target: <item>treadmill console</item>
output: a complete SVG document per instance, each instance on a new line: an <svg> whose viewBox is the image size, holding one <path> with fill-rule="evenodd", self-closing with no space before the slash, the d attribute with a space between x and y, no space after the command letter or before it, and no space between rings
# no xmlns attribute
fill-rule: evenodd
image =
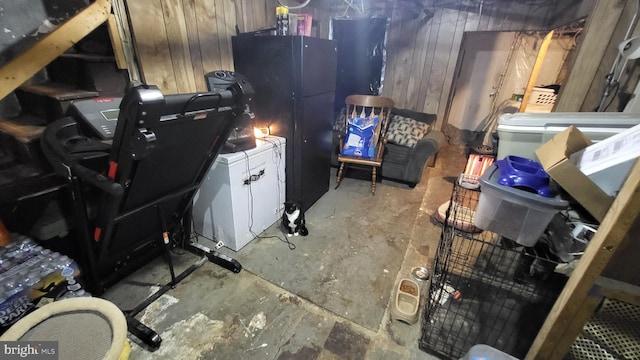
<svg viewBox="0 0 640 360"><path fill-rule="evenodd" d="M94 98L86 100L75 101L69 106L68 115L76 119L82 128L88 131L91 131L93 135L105 140L111 140L115 133L119 112L119 108L122 98L116 97L103 97L99 98Z"/></svg>

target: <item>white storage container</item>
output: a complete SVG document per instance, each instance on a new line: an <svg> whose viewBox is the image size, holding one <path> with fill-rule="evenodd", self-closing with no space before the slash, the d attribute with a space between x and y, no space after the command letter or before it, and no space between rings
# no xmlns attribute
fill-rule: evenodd
<svg viewBox="0 0 640 360"><path fill-rule="evenodd" d="M472 346L469 350L461 360L479 360L483 359L490 360L518 360L518 359L510 355L485 344L479 344Z"/></svg>
<svg viewBox="0 0 640 360"><path fill-rule="evenodd" d="M216 242L221 240L227 248L238 251L266 229L281 219L285 198L285 138L270 136L263 139L258 139L256 148L234 153L219 155L209 171L194 199L193 214L194 228L197 233Z"/></svg>
<svg viewBox="0 0 640 360"><path fill-rule="evenodd" d="M550 198L516 188L501 185L497 181L500 174L497 165L493 165L480 177L481 192L473 223L479 228L491 231L525 246L534 246L555 214L560 210L567 208L568 202L558 197Z"/></svg>
<svg viewBox="0 0 640 360"><path fill-rule="evenodd" d="M533 87L529 100L525 108L525 112L530 113L547 113L551 112L555 103L557 96L554 90L550 89L537 87Z"/></svg>
<svg viewBox="0 0 640 360"><path fill-rule="evenodd" d="M514 155L536 160L535 150L550 139L556 134L564 130L570 125L574 125L592 141L597 142L640 123L640 114L600 112L555 112L551 113L525 113L505 114L500 117L497 129L499 140L498 144L497 161L509 155Z"/></svg>

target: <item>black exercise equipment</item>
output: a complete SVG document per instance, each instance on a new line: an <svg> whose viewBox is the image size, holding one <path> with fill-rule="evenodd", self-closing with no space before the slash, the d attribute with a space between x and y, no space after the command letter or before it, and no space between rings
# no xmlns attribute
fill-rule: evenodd
<svg viewBox="0 0 640 360"><path fill-rule="evenodd" d="M82 119L64 118L50 124L44 132L41 143L43 151L57 174L67 179L75 211L77 239L83 258L78 259L87 288L96 295L161 254L165 255L171 274L171 281L134 309L126 312L130 331L153 349L159 347L161 339L157 334L133 318L139 312L203 264L206 259L236 273L243 269L238 262L191 240L191 204L196 191L233 129L247 117L253 90L247 80L241 79L225 88L203 93L164 95L153 85L139 85L128 90L120 103L118 120L112 143L105 141L95 134L83 133L88 127L77 124ZM175 276L169 250L172 245L180 245L204 257L179 275Z"/></svg>

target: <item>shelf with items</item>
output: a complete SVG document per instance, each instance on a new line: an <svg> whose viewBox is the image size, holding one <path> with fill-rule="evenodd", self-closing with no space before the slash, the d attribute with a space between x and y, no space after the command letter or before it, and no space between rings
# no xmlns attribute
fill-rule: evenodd
<svg viewBox="0 0 640 360"><path fill-rule="evenodd" d="M559 260L549 248L548 242L543 239L531 247L524 247L491 231L484 231L472 225L481 192L456 185L452 193L438 248L432 266L432 274L424 316L420 348L424 351L449 358L460 358L475 344L487 344L517 357L524 357L546 316L566 281L566 276L554 272Z"/></svg>

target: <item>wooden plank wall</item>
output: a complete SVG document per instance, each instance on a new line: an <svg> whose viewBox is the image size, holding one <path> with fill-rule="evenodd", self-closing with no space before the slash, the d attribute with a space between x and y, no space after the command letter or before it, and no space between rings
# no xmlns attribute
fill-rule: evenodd
<svg viewBox="0 0 640 360"><path fill-rule="evenodd" d="M362 1L364 12L348 7L347 2L340 0L313 0L307 7L290 12L312 13L318 23L317 32L320 37L329 38L331 17L350 16L385 16L389 18L385 76L383 84L383 95L393 98L397 106L437 114L441 125L446 109L463 33L467 31L501 31L548 30L589 14L594 0L542 1L538 0L524 1L497 0L484 2L478 1L437 0L376 0ZM232 69L233 64L230 41L237 25L241 33L274 27L276 0L128 0L127 4L144 81L157 84L164 92L205 91L204 73L219 69ZM360 5L359 0L352 3Z"/></svg>
<svg viewBox="0 0 640 360"><path fill-rule="evenodd" d="M127 0L126 5L132 29L137 56L143 79L146 83L156 85L165 93L182 93L207 90L203 74L216 70L233 70L233 63L231 43L231 37L236 34L236 25L241 32L267 28L275 22L275 8L263 1L241 0Z"/></svg>
<svg viewBox="0 0 640 360"><path fill-rule="evenodd" d="M605 16L600 17L601 22L597 25L602 29L596 33L601 39L595 39L595 41L603 42L608 44L606 48L601 50L604 52L602 60L599 65L585 98L580 105L580 111L592 111L597 107L600 102L604 87L606 76L611 73L612 66L618 53L617 47L624 37L635 13L637 5L635 1L617 1L606 2L608 9L606 16L613 16L618 13L620 17L616 19L616 25L611 35L602 30ZM637 62L629 61L626 65L620 79L620 87L616 94L605 101L606 111L618 111L619 101L617 94L624 92L632 93L637 82L639 71ZM640 27L636 26L635 30L631 35L632 37L640 35ZM610 35L610 39L618 39L613 41L607 41L606 35ZM622 63L619 69L623 69Z"/></svg>

